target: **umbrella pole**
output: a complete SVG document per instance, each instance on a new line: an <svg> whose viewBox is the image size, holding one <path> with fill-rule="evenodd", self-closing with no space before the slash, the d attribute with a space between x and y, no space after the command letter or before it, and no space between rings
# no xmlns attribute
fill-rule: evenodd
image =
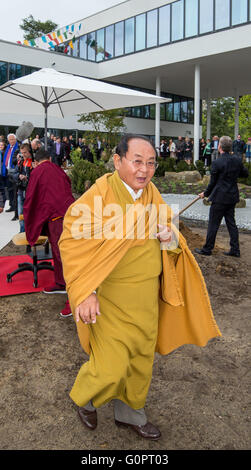
<svg viewBox="0 0 251 470"><path fill-rule="evenodd" d="M45 87L45 102L44 107L45 105L45 124L44 129L45 137L44 135L45 150L47 150L47 131L48 123L47 125L48 115L48 87Z"/></svg>

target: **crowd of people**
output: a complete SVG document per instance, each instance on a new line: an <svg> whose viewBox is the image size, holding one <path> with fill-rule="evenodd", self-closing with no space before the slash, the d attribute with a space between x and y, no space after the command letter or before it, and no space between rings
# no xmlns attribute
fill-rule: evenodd
<svg viewBox="0 0 251 470"><path fill-rule="evenodd" d="M160 146L160 157L165 159L170 157L176 159L177 162L183 160L190 165L193 161L193 154L194 142L188 137L183 138L180 135L175 142L172 138L168 139L162 139ZM217 159L220 154L219 149L219 137L214 135L212 139L206 139L202 138L199 143L199 160L203 161L205 167L210 167L213 161ZM250 162L251 156L251 138L248 138L246 144L241 138L240 134L233 142L232 149L232 153L236 155L241 156L243 160Z"/></svg>
<svg viewBox="0 0 251 470"><path fill-rule="evenodd" d="M2 134L0 137L0 212L2 211L7 197L10 207L5 211L14 213L12 221L20 219L20 233L25 231L23 218L22 218L25 195L31 172L35 164L35 154L40 150L45 148L44 137L41 137L37 134L34 139L27 139L22 143L18 142L15 134L9 133L6 140ZM101 157L102 152L107 146L106 141L97 137L96 142L88 144L86 138L80 136L76 142L72 135L60 137L50 133L47 140L47 149L53 163L60 167L70 166L72 164L71 157L71 151L77 148L81 149L81 157L86 160L94 163L94 153L98 161Z"/></svg>

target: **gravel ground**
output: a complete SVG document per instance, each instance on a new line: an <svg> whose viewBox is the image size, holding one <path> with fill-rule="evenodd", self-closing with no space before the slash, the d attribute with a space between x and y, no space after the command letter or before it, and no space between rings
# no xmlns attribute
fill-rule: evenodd
<svg viewBox="0 0 251 470"><path fill-rule="evenodd" d="M205 205L202 200L199 200L186 210L182 215L188 220L205 221L207 222L209 217L209 210L210 206ZM195 194L187 194L183 195L179 194L162 194L163 200L169 204L169 205L173 205L173 211L178 212L198 196ZM247 230L251 230L251 199L246 199L246 208L236 208L235 211L236 217L236 221L238 228ZM225 225L225 220L223 220L221 225Z"/></svg>

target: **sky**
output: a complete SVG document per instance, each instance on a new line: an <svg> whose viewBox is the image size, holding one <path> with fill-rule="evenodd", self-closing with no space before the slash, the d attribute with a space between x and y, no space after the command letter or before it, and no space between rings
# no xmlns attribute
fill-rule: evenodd
<svg viewBox="0 0 251 470"><path fill-rule="evenodd" d="M1 2L1 20L0 39L13 42L19 41L23 42L23 32L19 27L22 21L22 19L28 17L31 13L36 20L45 21L49 19L53 21L62 27L77 21L109 7L122 2L122 0L62 0L58 1L48 0L13 0L9 3L9 1Z"/></svg>

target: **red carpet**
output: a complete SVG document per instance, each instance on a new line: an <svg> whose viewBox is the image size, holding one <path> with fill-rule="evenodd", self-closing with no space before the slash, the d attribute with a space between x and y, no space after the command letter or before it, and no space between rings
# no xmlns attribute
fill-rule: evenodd
<svg viewBox="0 0 251 470"><path fill-rule="evenodd" d="M7 296L26 293L39 292L49 285L55 284L54 272L50 270L42 270L38 272L38 287L36 288L33 287L33 273L29 271L21 272L17 274L12 278L12 282L8 283L7 280L7 273L10 273L18 268L18 264L26 262L32 263L32 258L27 255L21 255L17 256L12 256L0 257L0 296ZM46 260L52 262L53 266L53 260Z"/></svg>

